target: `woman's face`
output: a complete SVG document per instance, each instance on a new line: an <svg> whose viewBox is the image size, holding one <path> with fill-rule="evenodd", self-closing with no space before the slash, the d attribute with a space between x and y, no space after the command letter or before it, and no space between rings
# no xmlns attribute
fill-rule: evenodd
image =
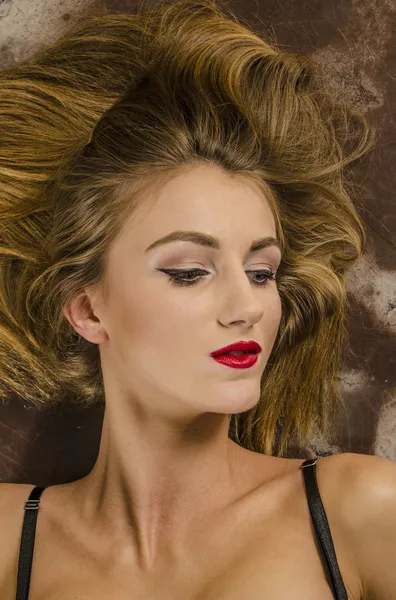
<svg viewBox="0 0 396 600"><path fill-rule="evenodd" d="M261 378L276 337L281 317L281 304L276 282L252 271L276 272L281 260L280 249L274 245L247 253L253 241L269 236L276 237L275 222L269 205L262 193L253 183L236 179L212 166L197 166L179 175L145 199L109 251L107 281L109 293L106 303L92 302L93 310L106 334L103 342L99 344L107 404L114 401L131 402L137 409L160 416L182 418L208 412L235 414L252 408L259 400ZM218 363L210 356L210 352L240 340L255 340L263 348L255 365L245 369L234 369ZM187 241L177 241L161 244L157 241L176 231L194 231L218 239L219 249ZM164 269L199 269L200 273L186 276L194 280L193 285L179 285Z"/></svg>

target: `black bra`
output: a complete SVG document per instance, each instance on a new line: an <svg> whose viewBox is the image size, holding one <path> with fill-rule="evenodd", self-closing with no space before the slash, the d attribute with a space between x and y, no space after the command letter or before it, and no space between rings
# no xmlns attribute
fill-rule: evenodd
<svg viewBox="0 0 396 600"><path fill-rule="evenodd" d="M335 600L348 600L348 595L341 576L330 531L328 522L321 499L317 484L316 473L316 459L306 459L301 466L303 473L307 498L316 536L330 586ZM36 486L32 490L26 503L20 548L17 578L16 600L28 600L34 545L38 510L41 494L47 488Z"/></svg>
<svg viewBox="0 0 396 600"><path fill-rule="evenodd" d="M315 532L316 539L318 543L329 584L335 600L348 600L348 596L339 568L332 538L328 522L318 488L316 476L316 463L317 459L307 459L302 464L300 468L303 470L306 493L310 512Z"/></svg>

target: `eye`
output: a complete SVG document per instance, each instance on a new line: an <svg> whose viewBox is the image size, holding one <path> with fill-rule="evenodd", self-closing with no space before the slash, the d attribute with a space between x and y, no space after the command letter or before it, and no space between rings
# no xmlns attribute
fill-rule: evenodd
<svg viewBox="0 0 396 600"><path fill-rule="evenodd" d="M168 275L170 283L174 285L182 285L191 286L197 284L205 275L210 274L206 271L201 269L191 269L187 270L173 269L157 269L160 271ZM254 285L260 287L265 286L268 280L275 281L275 273L270 270L251 270L245 272L259 274L263 279L259 282L252 281Z"/></svg>

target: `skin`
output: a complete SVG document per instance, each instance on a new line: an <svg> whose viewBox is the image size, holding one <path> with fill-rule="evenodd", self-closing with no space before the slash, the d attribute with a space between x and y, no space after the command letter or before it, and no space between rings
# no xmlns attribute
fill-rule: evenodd
<svg viewBox="0 0 396 600"><path fill-rule="evenodd" d="M263 279L245 271L254 269L276 271L281 261L281 251L273 246L254 252L243 261L244 255L253 240L265 236L276 237L275 222L268 202L254 183L234 179L216 167L204 165L180 174L146 198L110 251L108 266L109 295L105 303L100 290L86 290L65 309L65 315L78 333L99 347L105 388L106 406L99 454L92 472L80 481L74 493L86 521L101 527L101 533L122 547L124 556L144 571L153 569L164 553L174 553L185 544L194 523L233 501L245 486L251 485L252 468L241 476L241 468L254 453L242 449L228 438L229 415L251 409L259 400L260 380L275 340L281 317L281 304L276 281L269 280L259 288L252 283ZM263 349L257 363L249 369L234 369L218 364L209 355L212 351L239 340L256 340ZM221 250L199 246L191 242L176 241L145 252L146 248L160 237L178 229L200 231L219 237ZM201 268L210 274L191 287L172 285L159 268Z"/></svg>
<svg viewBox="0 0 396 600"><path fill-rule="evenodd" d="M108 297L99 288L84 290L64 311L77 333L99 346L105 391L106 407L98 458L90 474L76 481L48 487L41 498L29 599L51 600L125 600L130 598L160 600L240 600L249 596L285 600L293 589L294 600L333 600L315 538L299 459L282 459L244 450L228 438L229 415L249 410L259 401L260 381L279 329L281 306L276 280L255 287L263 278L247 271L277 270L282 256L275 245L244 256L253 240L268 236L276 237L275 223L267 200L251 181L233 178L216 167L204 165L184 172L149 194L110 249L107 274ZM319 458L316 467L317 482L349 600L386 600L396 596L394 553L396 534L396 466L385 458L348 453ZM31 484L3 484L0 489L0 527L4 543L0 545L0 598L14 600L23 505L32 488ZM220 365L209 356L210 352L238 340L255 340L263 347L258 362L250 369L236 370ZM153 242L175 230L195 230L218 237L221 245L220 251L180 240L145 252ZM208 273L192 287L172 285L162 268L202 269Z"/></svg>
<svg viewBox="0 0 396 600"><path fill-rule="evenodd" d="M261 378L280 326L281 307L276 280L255 287L252 280L263 281L249 270L277 270L282 256L274 245L243 258L253 240L268 236L276 237L274 220L268 202L252 182L238 180L207 164L182 173L146 197L110 250L107 275L110 295L103 295L100 288L84 290L64 311L75 330L99 348L105 388L106 406L99 455L92 471L80 480L48 487L41 498L29 598L45 600L131 600L170 600L181 597L191 600L238 600L249 597L278 600L289 598L291 589L295 600L333 600L315 539L299 459L282 459L244 450L228 438L229 415L251 409L259 400ZM387 600L396 596L394 553L396 534L396 465L384 458L348 453L322 457L316 464L317 482L349 600ZM24 502L32 488L31 484L3 484L0 489L0 598L14 600ZM263 348L258 362L248 370L236 370L217 364L209 355L212 351L238 340L256 340ZM220 251L180 241L145 252L153 242L175 230L197 230L220 238ZM192 287L172 285L161 268L202 268L209 274Z"/></svg>

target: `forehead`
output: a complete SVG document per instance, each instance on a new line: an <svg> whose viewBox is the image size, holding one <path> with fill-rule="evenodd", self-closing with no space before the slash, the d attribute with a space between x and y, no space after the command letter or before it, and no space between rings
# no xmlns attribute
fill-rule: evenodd
<svg viewBox="0 0 396 600"><path fill-rule="evenodd" d="M137 244L152 241L176 229L193 229L205 231L220 238L227 238L237 235L246 236L250 238L259 237L265 234L275 236L275 221L270 204L261 188L253 181L245 177L235 177L215 167L203 165L195 167L175 175L164 183L150 186L150 190L143 193L136 209L125 228L125 235L133 238Z"/></svg>

